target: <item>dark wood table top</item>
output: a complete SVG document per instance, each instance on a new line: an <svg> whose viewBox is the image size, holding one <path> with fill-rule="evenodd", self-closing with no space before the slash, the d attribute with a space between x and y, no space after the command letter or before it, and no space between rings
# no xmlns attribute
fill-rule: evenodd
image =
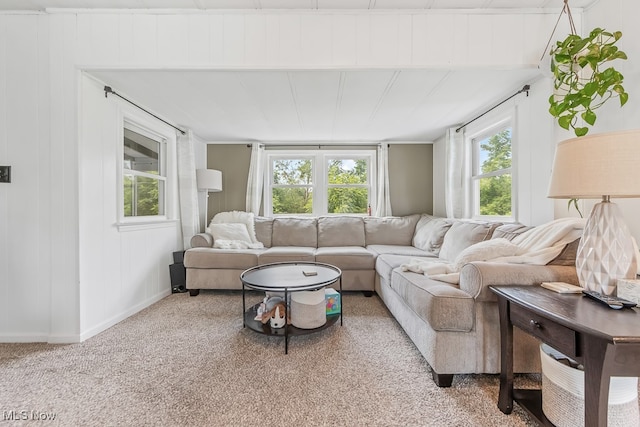
<svg viewBox="0 0 640 427"><path fill-rule="evenodd" d="M581 294L560 294L537 285L529 286L490 286L493 292L517 304L576 331L599 337L616 344L633 343L640 343L640 311L639 307L616 310Z"/></svg>

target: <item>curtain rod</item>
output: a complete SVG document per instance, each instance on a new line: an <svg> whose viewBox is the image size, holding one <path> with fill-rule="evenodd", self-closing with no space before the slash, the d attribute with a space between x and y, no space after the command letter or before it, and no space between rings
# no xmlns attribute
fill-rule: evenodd
<svg viewBox="0 0 640 427"><path fill-rule="evenodd" d="M529 84L523 86L523 88L494 106L484 112L471 120L465 123L456 129L455 132L457 133L466 126L471 123L475 121L491 111L509 100L519 94L523 92L526 92L528 97L530 86Z"/></svg>
<svg viewBox="0 0 640 427"><path fill-rule="evenodd" d="M183 130L173 125L165 120L150 112L144 108L124 97L112 90L111 86L104 86L105 98L107 98L109 93L115 95L133 105L139 109L154 117L159 120L180 132L184 135L187 133Z"/></svg>
<svg viewBox="0 0 640 427"><path fill-rule="evenodd" d="M323 147L327 147L331 148L348 146L349 147L369 147L380 146L382 143L373 143L369 144L357 143L352 144L348 143L324 144L311 143L301 144L275 144L261 143L260 146L263 147L283 147L287 148L306 147L318 147L319 150ZM253 144L246 144L246 148L251 148Z"/></svg>

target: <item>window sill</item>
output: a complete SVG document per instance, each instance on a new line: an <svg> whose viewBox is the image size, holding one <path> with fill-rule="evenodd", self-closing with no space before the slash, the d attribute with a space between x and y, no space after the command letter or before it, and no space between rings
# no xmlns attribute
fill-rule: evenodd
<svg viewBox="0 0 640 427"><path fill-rule="evenodd" d="M175 227L180 221L173 219L167 219L165 220L153 220L141 221L119 222L115 224L119 232L124 232L144 230L159 228L166 228Z"/></svg>

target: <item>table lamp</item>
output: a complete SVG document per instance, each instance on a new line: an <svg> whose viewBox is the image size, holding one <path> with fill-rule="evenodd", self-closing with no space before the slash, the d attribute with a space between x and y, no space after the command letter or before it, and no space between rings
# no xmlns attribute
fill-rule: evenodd
<svg viewBox="0 0 640 427"><path fill-rule="evenodd" d="M602 199L593 208L586 223L576 256L576 268L581 287L608 295L615 294L617 278L636 278L637 262L633 239L624 221L618 205L611 202L611 198L631 198L640 196L640 130L605 133L569 139L559 143L556 150L548 197L553 198Z"/></svg>
<svg viewBox="0 0 640 427"><path fill-rule="evenodd" d="M208 218L209 192L222 192L222 175L221 171L217 170L209 169L196 169L196 176L197 186L199 190L207 191L207 195L205 217L205 226L206 226Z"/></svg>

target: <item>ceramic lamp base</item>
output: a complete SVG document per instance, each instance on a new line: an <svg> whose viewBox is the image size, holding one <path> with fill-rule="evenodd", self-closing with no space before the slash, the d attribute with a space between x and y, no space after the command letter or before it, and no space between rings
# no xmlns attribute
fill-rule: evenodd
<svg viewBox="0 0 640 427"><path fill-rule="evenodd" d="M576 256L576 267L581 287L608 295L615 294L616 284L617 279L626 278L635 278L637 265L632 238L622 216L619 207L614 203L604 201L595 205L586 223Z"/></svg>

